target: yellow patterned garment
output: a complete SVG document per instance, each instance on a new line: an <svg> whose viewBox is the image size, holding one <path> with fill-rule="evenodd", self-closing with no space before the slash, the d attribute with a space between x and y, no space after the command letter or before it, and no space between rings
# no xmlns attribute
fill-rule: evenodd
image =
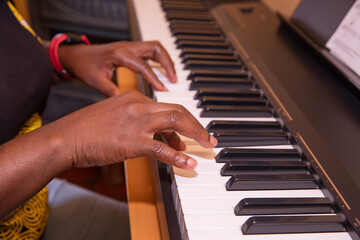
<svg viewBox="0 0 360 240"><path fill-rule="evenodd" d="M12 239L23 240L28 240L39 239L43 233L47 222L49 213L49 209L47 201L47 197L48 193L47 187L44 187L39 193L19 207L12 212L0 222L0 239L8 240ZM25 125L21 130L18 135L21 135L36 129L40 127L42 124L40 116L36 113L27 121ZM10 8L20 23L36 37L35 33L33 31L16 10L10 3L8 3Z"/></svg>

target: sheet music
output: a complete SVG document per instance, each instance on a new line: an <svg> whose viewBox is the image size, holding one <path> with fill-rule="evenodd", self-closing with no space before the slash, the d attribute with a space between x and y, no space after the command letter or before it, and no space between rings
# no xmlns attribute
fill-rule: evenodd
<svg viewBox="0 0 360 240"><path fill-rule="evenodd" d="M334 33L331 37L326 44L326 46L330 51L330 53L336 57L345 64L360 77L360 0L357 0L350 9Z"/></svg>

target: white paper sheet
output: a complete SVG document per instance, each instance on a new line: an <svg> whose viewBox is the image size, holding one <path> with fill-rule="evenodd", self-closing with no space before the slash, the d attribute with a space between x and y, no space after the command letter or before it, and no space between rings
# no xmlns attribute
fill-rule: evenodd
<svg viewBox="0 0 360 240"><path fill-rule="evenodd" d="M330 51L330 53L336 57L346 65L360 77L360 0L357 0L350 9L334 33L331 37L326 44L326 46Z"/></svg>

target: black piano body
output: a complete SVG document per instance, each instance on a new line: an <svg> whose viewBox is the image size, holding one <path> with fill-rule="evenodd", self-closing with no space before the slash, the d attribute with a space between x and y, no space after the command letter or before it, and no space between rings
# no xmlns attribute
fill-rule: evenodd
<svg viewBox="0 0 360 240"><path fill-rule="evenodd" d="M289 20L282 18L270 10L262 3L258 1L240 1L218 4L220 1L203 1L210 9L211 14L221 28L226 39L251 73L257 84L270 102L279 121L291 134L291 141L294 145L308 160L319 178L319 186L327 197L331 199L338 214L344 216L347 230L354 239L359 239L360 233L360 160L360 111L359 90L347 79L355 77L351 72L345 71L324 53L323 42L305 31L299 21ZM182 234L178 226L182 224L174 205L174 194L171 190L171 168L162 163L158 163L159 174L170 234L171 239L181 239ZM346 5L334 21L340 21L353 1L345 1ZM145 84L143 88L147 95L152 96L152 88ZM301 18L301 12L294 15ZM302 7L305 8L308 3L303 3Z"/></svg>

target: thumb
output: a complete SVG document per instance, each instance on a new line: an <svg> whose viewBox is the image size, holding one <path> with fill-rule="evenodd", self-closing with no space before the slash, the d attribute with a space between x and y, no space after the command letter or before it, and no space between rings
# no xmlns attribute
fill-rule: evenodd
<svg viewBox="0 0 360 240"><path fill-rule="evenodd" d="M105 77L98 77L98 79L91 84L93 88L94 88L107 97L112 97L120 94L120 90L119 90L118 86L116 86L114 82L113 82L109 79Z"/></svg>

